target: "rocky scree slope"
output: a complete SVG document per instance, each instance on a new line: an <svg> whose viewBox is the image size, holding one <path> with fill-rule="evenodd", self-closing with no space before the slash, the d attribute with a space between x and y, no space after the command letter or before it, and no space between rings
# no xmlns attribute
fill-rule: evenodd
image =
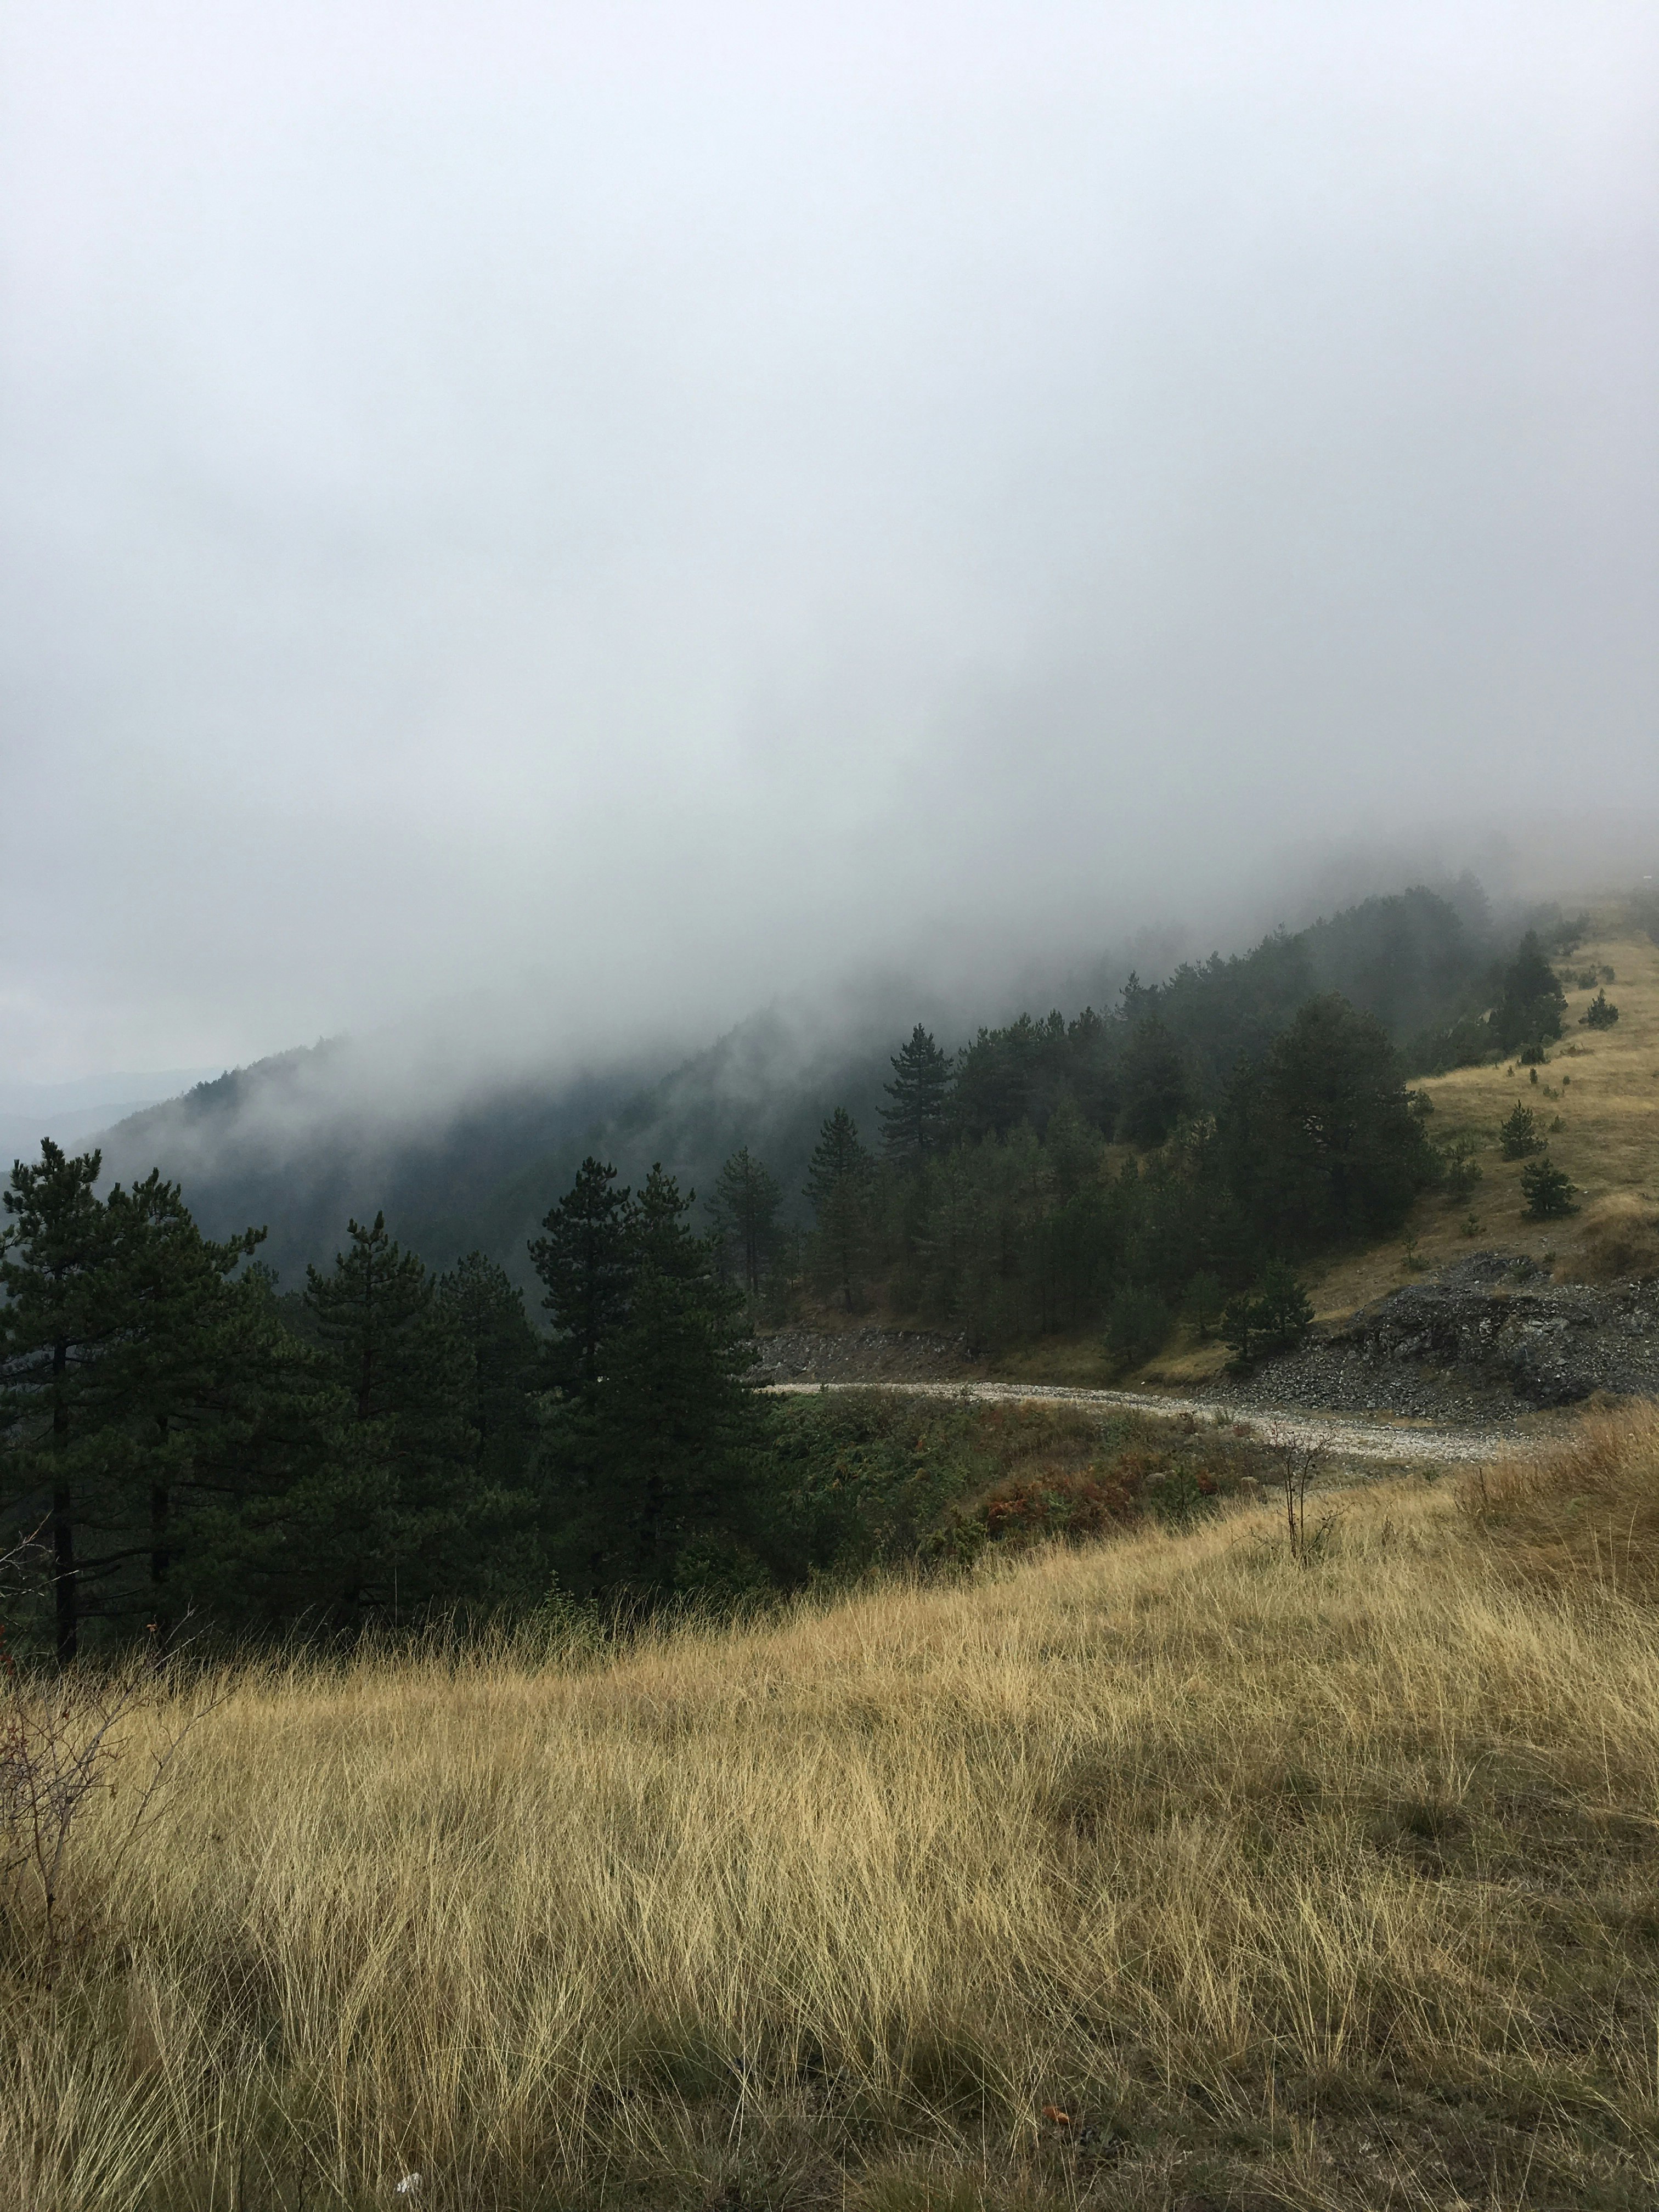
<svg viewBox="0 0 1659 2212"><path fill-rule="evenodd" d="M1560 1407L1582 1401L1594 1393L1659 1397L1659 1281L1651 1279L1601 1287L1554 1282L1547 1270L1528 1259L1491 1251L1468 1255L1431 1279L1408 1285L1371 1303L1292 1355L1265 1363L1247 1379L1222 1385L1225 1395L1249 1406L1316 1406L1344 1411L1490 1419L1505 1412Z"/></svg>

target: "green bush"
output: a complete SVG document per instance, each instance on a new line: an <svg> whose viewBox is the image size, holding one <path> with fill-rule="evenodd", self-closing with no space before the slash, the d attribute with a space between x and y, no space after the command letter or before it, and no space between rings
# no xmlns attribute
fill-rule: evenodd
<svg viewBox="0 0 1659 2212"><path fill-rule="evenodd" d="M1499 1128L1500 1146L1504 1158L1511 1160L1526 1158L1542 1150L1542 1140L1533 1109L1518 1103Z"/></svg>
<svg viewBox="0 0 1659 2212"><path fill-rule="evenodd" d="M1568 1176L1551 1162L1547 1152L1522 1170L1521 1183L1527 1201L1526 1218L1535 1220L1559 1218L1577 1211L1571 1199L1572 1186Z"/></svg>
<svg viewBox="0 0 1659 2212"><path fill-rule="evenodd" d="M1595 1030L1609 1030L1620 1018L1618 1006L1608 1000L1603 988L1599 991L1584 1014L1580 1018L1580 1024Z"/></svg>
<svg viewBox="0 0 1659 2212"><path fill-rule="evenodd" d="M1437 1156L1441 1170L1441 1186L1451 1202L1465 1200L1482 1179L1483 1170L1474 1157L1477 1147L1475 1139L1467 1134L1455 1138L1440 1149Z"/></svg>
<svg viewBox="0 0 1659 2212"><path fill-rule="evenodd" d="M1292 1268L1282 1262L1272 1262L1265 1269L1258 1289L1231 1299L1222 1316L1222 1338L1234 1350L1238 1364L1248 1364L1253 1358L1292 1351L1305 1340L1313 1328L1313 1304Z"/></svg>

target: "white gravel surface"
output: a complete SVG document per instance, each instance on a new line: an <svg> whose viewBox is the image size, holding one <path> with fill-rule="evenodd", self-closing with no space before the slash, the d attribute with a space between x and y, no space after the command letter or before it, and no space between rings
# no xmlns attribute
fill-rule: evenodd
<svg viewBox="0 0 1659 2212"><path fill-rule="evenodd" d="M987 1401L1066 1403L1125 1409L1166 1418L1191 1417L1225 1427L1238 1426L1265 1438L1274 1437L1321 1445L1338 1457L1399 1463L1479 1462L1537 1449L1537 1441L1506 1426L1445 1427L1419 1421L1360 1419L1350 1415L1253 1409L1242 1419L1236 1408L1220 1402L1180 1396L1067 1386L981 1382L884 1381L842 1383L787 1382L765 1386L776 1395L809 1394L823 1389L887 1389L907 1395Z"/></svg>

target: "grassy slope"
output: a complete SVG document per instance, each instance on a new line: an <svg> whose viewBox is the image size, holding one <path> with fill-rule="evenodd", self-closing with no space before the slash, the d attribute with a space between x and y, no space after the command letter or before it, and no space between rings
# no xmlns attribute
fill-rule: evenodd
<svg viewBox="0 0 1659 2212"><path fill-rule="evenodd" d="M46 1989L26 1901L0 1927L5 2082L0 2099L0 2205L49 2212L352 2205L932 2208L1638 2206L1659 2195L1659 1618L1617 1587L1650 1527L1626 1512L1659 1480L1659 1423L1608 1431L1538 1510L1524 1478L1489 1483L1476 1522L1441 1487L1400 1484L1357 1494L1313 1567L1297 1567L1267 1510L1034 1559L953 1586L882 1588L770 1627L670 1636L619 1660L366 1661L343 1674L247 1676L191 1738L155 1822L118 1862L118 1802L100 1802L70 1885L82 1931Z"/></svg>
<svg viewBox="0 0 1659 2212"><path fill-rule="evenodd" d="M1420 1203L1409 1225L1421 1255L1437 1266L1472 1248L1461 1224L1471 1211L1480 1224L1474 1245L1539 1255L1553 1250L1568 1267L1583 1252L1585 1235L1620 1200L1633 1196L1651 1202L1659 1193L1659 947L1608 914L1603 933L1589 938L1565 967L1606 963L1616 971L1607 995L1620 1007L1620 1020L1611 1031L1594 1032L1577 1025L1594 992L1571 991L1565 1035L1534 1085L1518 1063L1463 1069L1419 1082L1437 1109L1429 1127L1437 1143L1467 1133L1482 1142L1483 1181L1469 1200L1454 1203L1433 1195ZM1533 1107L1545 1129L1559 1115L1565 1127L1547 1136L1550 1154L1577 1186L1581 1214L1567 1221L1538 1224L1524 1220L1520 1162L1504 1162L1496 1144L1496 1128L1518 1101ZM1405 1279L1398 1242L1334 1268L1319 1286L1322 1310L1345 1311Z"/></svg>

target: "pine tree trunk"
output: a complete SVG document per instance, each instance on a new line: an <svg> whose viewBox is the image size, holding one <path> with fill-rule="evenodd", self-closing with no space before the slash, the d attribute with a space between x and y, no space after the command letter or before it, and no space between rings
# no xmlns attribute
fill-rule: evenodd
<svg viewBox="0 0 1659 2212"><path fill-rule="evenodd" d="M170 1638L172 1621L165 1602L170 1574L171 1557L168 1539L170 1512L170 1491L165 1483L155 1483L150 1490L150 1571L154 1610L153 1631L157 1651L165 1651Z"/></svg>
<svg viewBox="0 0 1659 2212"><path fill-rule="evenodd" d="M66 1481L61 1480L53 1489L52 1515L57 1650L59 1664L67 1665L76 1658L78 1644L78 1580L75 1560L72 1495ZM67 1367L67 1342L60 1340L54 1345L52 1369L54 1377L53 1449L60 1459L69 1447L69 1408L63 1392Z"/></svg>

